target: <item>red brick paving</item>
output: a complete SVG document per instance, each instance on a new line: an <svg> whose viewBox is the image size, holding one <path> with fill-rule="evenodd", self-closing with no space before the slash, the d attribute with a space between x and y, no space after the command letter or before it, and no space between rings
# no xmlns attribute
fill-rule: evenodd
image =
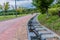
<svg viewBox="0 0 60 40"><path fill-rule="evenodd" d="M28 40L28 36L26 35L28 35L27 30L27 22L30 21L28 20L34 16L35 15L31 16L33 15L29 15L22 17L10 20L6 21L0 22L0 40Z"/></svg>

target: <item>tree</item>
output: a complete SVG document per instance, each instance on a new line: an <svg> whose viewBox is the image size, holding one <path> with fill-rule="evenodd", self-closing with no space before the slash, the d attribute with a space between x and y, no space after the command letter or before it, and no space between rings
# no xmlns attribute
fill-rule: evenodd
<svg viewBox="0 0 60 40"><path fill-rule="evenodd" d="M57 4L60 4L60 0L57 0Z"/></svg>
<svg viewBox="0 0 60 40"><path fill-rule="evenodd" d="M58 7L60 7L60 0L56 0L57 2Z"/></svg>
<svg viewBox="0 0 60 40"><path fill-rule="evenodd" d="M4 17L9 8L9 2L7 2L3 4L5 5L3 7L4 13Z"/></svg>
<svg viewBox="0 0 60 40"><path fill-rule="evenodd" d="M48 16L48 9L50 5L55 1L53 0L33 0L33 3L32 3L42 14L45 13L47 14L47 18Z"/></svg>
<svg viewBox="0 0 60 40"><path fill-rule="evenodd" d="M9 8L9 2L5 2L7 3L4 3L4 8L3 8L6 13Z"/></svg>
<svg viewBox="0 0 60 40"><path fill-rule="evenodd" d="M16 16L17 18L17 10L16 12L17 8L17 3L16 5L17 1L16 3L17 0L15 0L15 6Z"/></svg>
<svg viewBox="0 0 60 40"><path fill-rule="evenodd" d="M26 10L22 7L20 7L16 9L16 12L19 14L21 14Z"/></svg>
<svg viewBox="0 0 60 40"><path fill-rule="evenodd" d="M2 10L2 5L0 5L0 10Z"/></svg>
<svg viewBox="0 0 60 40"><path fill-rule="evenodd" d="M2 11L2 5L0 5L0 12ZM1 12L0 15L2 15L2 14Z"/></svg>

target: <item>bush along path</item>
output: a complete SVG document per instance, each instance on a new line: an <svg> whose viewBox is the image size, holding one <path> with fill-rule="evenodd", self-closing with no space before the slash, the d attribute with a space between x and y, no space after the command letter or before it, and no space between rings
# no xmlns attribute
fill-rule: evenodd
<svg viewBox="0 0 60 40"><path fill-rule="evenodd" d="M28 30L29 37L29 40L60 40L60 36L59 36L55 33L44 26L43 26L38 22L37 17L38 16L34 16L28 23L28 28L29 32Z"/></svg>

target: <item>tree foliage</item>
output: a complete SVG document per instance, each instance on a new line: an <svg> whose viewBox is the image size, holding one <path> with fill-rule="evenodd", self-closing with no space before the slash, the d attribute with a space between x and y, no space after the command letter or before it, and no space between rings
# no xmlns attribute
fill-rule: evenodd
<svg viewBox="0 0 60 40"><path fill-rule="evenodd" d="M52 4L54 0L33 0L33 5L37 7L36 8L42 12L42 13L46 13L46 12L51 4Z"/></svg>
<svg viewBox="0 0 60 40"><path fill-rule="evenodd" d="M2 5L0 5L0 11L2 9Z"/></svg>
<svg viewBox="0 0 60 40"><path fill-rule="evenodd" d="M5 2L7 3L4 3L4 7L3 8L6 13L9 8L9 2Z"/></svg>
<svg viewBox="0 0 60 40"><path fill-rule="evenodd" d="M60 0L57 0L57 4L60 4Z"/></svg>
<svg viewBox="0 0 60 40"><path fill-rule="evenodd" d="M57 4L59 8L60 6L60 0L57 0Z"/></svg>

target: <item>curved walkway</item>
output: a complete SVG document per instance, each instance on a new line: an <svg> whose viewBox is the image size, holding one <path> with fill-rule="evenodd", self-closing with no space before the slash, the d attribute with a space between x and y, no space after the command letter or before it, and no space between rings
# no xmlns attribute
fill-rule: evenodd
<svg viewBox="0 0 60 40"><path fill-rule="evenodd" d="M6 21L0 22L0 40L28 40L28 36L26 35L28 35L27 30L27 23L35 14L32 16L33 15L29 15L22 17L18 18Z"/></svg>

